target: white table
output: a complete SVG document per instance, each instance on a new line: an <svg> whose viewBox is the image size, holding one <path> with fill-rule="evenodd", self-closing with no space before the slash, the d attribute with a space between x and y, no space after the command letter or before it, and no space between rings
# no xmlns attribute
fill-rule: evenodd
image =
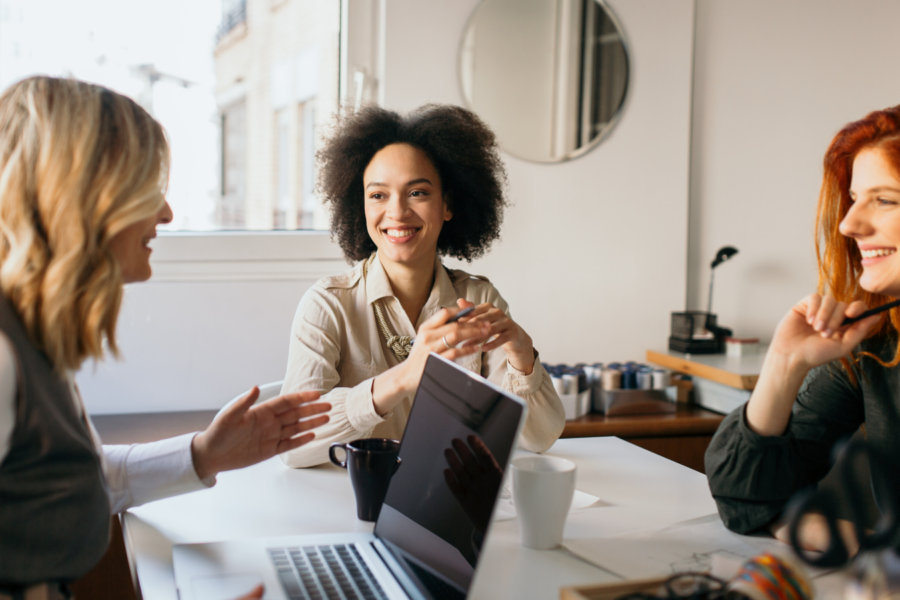
<svg viewBox="0 0 900 600"><path fill-rule="evenodd" d="M176 600L171 550L173 544L233 540L254 537L336 532L372 531L372 524L357 521L353 492L346 472L330 465L302 470L288 469L277 457L247 469L220 474L215 488L155 502L126 512L123 522L125 541L144 600ZM582 438L559 440L546 454L570 459L578 465L577 489L599 497L610 506L593 507L569 515L566 525L565 539L606 536L640 528L666 525L716 512L705 476L617 438ZM614 576L579 559L564 550L537 551L524 548L519 544L518 520L495 522L471 592L471 599L558 598L559 587L618 580Z"/></svg>

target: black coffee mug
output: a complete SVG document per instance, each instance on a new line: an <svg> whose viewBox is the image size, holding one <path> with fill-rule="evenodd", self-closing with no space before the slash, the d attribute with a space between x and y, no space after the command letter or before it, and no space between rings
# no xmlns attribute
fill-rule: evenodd
<svg viewBox="0 0 900 600"><path fill-rule="evenodd" d="M329 450L329 457L332 463L348 470L356 497L358 519L365 521L376 521L385 498L390 479L401 463L399 456L400 441L390 439L374 438L358 440L346 443L333 443ZM339 461L334 453L337 448L345 449L346 457L344 461Z"/></svg>

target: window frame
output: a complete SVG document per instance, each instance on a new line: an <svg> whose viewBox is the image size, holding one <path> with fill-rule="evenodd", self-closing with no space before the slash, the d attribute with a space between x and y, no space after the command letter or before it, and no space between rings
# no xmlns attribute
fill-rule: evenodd
<svg viewBox="0 0 900 600"><path fill-rule="evenodd" d="M152 282L189 281L287 280L313 279L341 270L347 263L340 248L332 239L330 231L314 230L227 230L223 231L161 231L153 244L152 264L154 271ZM355 92L353 74L361 71L366 74L364 96L366 101L380 101L383 94L383 72L385 0L341 0L339 40L339 98L349 98ZM243 89L239 83L221 102L226 103L240 101Z"/></svg>
<svg viewBox="0 0 900 600"><path fill-rule="evenodd" d="M203 281L271 281L314 280L341 270L348 265L340 248L333 240L329 231L302 230L290 231L252 231L173 232L160 231L157 239L151 243L153 276L150 282Z"/></svg>

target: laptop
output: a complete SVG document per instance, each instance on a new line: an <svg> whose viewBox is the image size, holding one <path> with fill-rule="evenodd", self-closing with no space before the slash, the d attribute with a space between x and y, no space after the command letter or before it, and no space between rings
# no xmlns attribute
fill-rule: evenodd
<svg viewBox="0 0 900 600"><path fill-rule="evenodd" d="M435 354L429 355L398 453L403 461L391 481L373 533L337 533L173 546L175 580L180 600L233 599L261 582L266 588L265 597L292 600L382 600L407 598L419 600L465 599L475 575L508 464L527 411L524 401L473 373ZM463 472L461 462L450 463L454 456L478 465Z"/></svg>

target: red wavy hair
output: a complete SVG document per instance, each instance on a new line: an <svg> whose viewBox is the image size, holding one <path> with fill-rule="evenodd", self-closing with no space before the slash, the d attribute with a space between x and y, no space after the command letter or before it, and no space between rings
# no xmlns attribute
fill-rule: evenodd
<svg viewBox="0 0 900 600"><path fill-rule="evenodd" d="M862 272L861 254L855 241L841 234L839 228L852 203L849 193L854 159L862 150L878 149L893 167L896 175L900 179L900 105L883 110L872 112L862 119L846 125L833 139L824 159L824 175L818 203L816 221L816 252L819 271L818 290L820 294L830 292L838 301L849 302L860 300L870 307L878 306L891 300L887 296L866 291L859 286L859 279ZM889 310L889 316L870 332L869 337L900 332L900 307ZM900 364L900 341L890 363L868 353L862 353L874 358L884 366L892 367Z"/></svg>

